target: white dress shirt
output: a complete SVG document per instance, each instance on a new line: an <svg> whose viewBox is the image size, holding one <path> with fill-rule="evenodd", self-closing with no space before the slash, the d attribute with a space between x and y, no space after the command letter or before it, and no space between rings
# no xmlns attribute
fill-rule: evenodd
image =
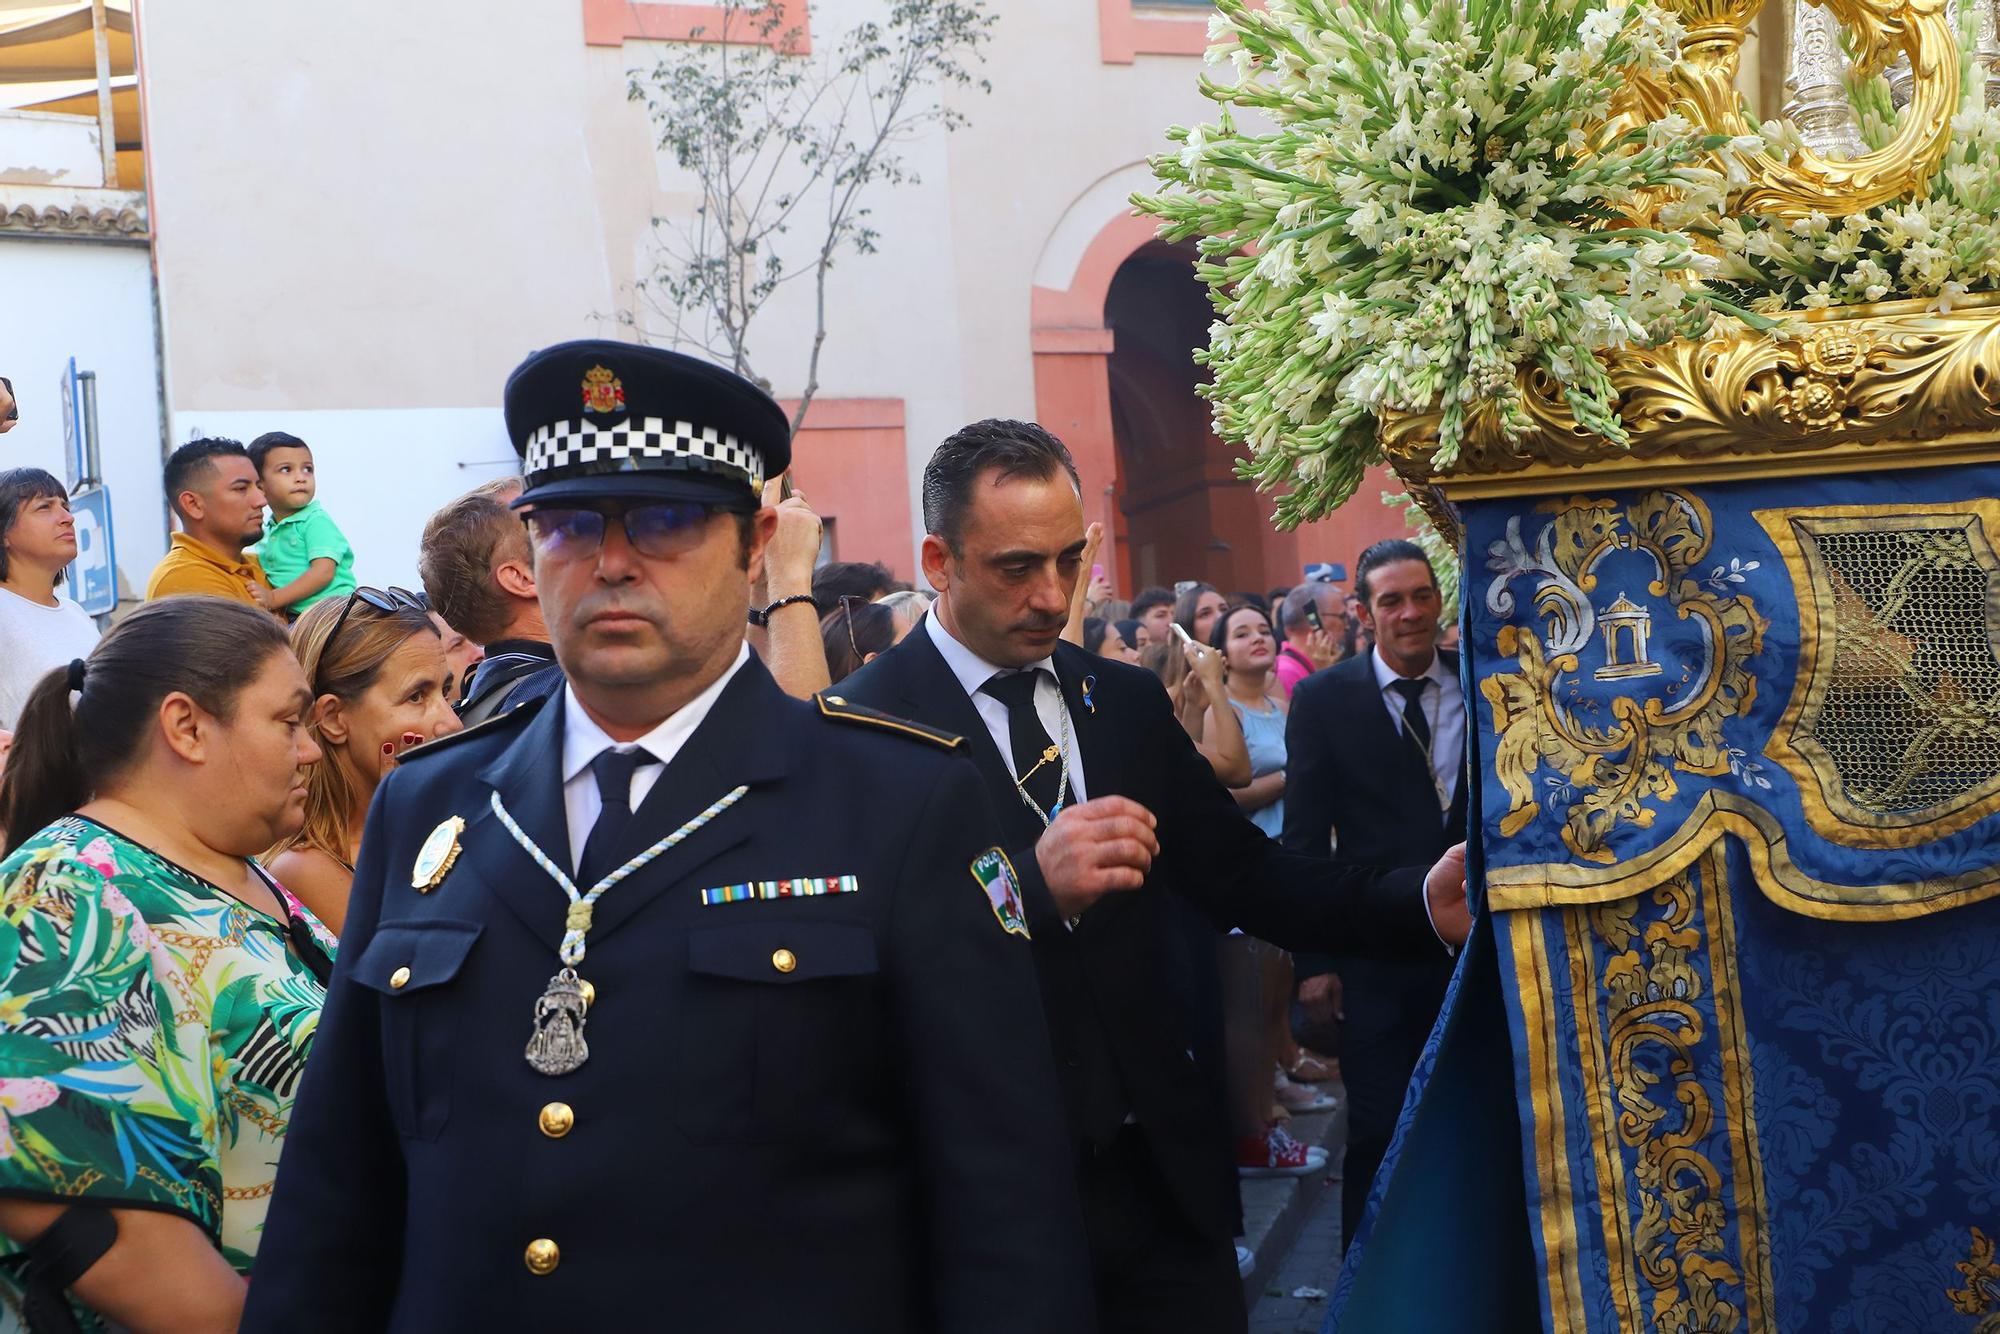
<svg viewBox="0 0 2000 1334"><path fill-rule="evenodd" d="M607 749L626 751L642 747L660 763L637 766L632 775L629 804L636 811L664 771L710 712L718 696L749 659L747 642L731 665L708 687L644 736L632 742L615 742L586 713L569 685L565 684L562 753L562 781L567 830L571 852L568 861L573 874L588 836L602 808L602 800L589 764Z"/></svg>
<svg viewBox="0 0 2000 1334"><path fill-rule="evenodd" d="M1009 734L1006 704L980 688L995 675L1009 671L986 661L952 637L934 611L924 617L924 623L943 659L972 701L1009 770L1018 779ZM1037 715L1052 741L1060 743L1064 734L1063 719L1064 706L1051 656L1020 670L1039 670L1034 699ZM1067 750L1069 789L1066 806L1087 801L1079 741L1071 730Z"/></svg>
<svg viewBox="0 0 2000 1334"><path fill-rule="evenodd" d="M1419 700L1431 732L1430 763L1441 811L1449 810L1461 771L1465 735L1464 696L1459 680L1443 666L1441 656L1434 652L1430 665L1420 678L1428 683ZM1394 686L1402 677L1386 663L1378 646L1372 653L1373 670L1383 702L1399 735L1404 731L1405 696Z"/></svg>

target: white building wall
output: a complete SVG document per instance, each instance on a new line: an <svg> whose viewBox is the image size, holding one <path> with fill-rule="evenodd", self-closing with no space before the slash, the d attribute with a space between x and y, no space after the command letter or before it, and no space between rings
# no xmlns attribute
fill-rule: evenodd
<svg viewBox="0 0 2000 1334"><path fill-rule="evenodd" d="M628 71L652 66L660 45L586 46L579 0L444 0L423 6L356 0L332 23L321 9L215 0L199 5L145 5L140 12L150 174L173 435L289 429L317 445L329 502L369 568L404 569L414 560L415 520L492 472L501 384L530 349L574 336L621 336L614 318L650 265L650 218L692 208L690 185L659 151L643 105L626 100ZM1102 220L1071 218L1072 249L1117 215L1135 163L1163 145L1164 125L1204 114L1194 58L1145 56L1120 67L1100 62L1096 7L1078 0L1005 0L985 69L993 94L955 93L972 127L907 149L922 184L870 195L880 254L843 257L830 279L830 334L819 373L823 396L903 398L911 488L936 441L973 417L1035 415L1028 323L1030 292L1051 237L1083 197ZM753 336L757 365L784 398L800 390L811 327L811 284L803 279L767 307ZM812 16L816 56L859 20L883 16L882 0L822 0ZM365 505L341 494L366 478Z"/></svg>
<svg viewBox="0 0 2000 1334"><path fill-rule="evenodd" d="M96 371L102 470L110 488L122 597L137 597L166 546L167 533L161 477L163 436L155 337L153 277L148 250L140 245L0 236L0 372L13 382L20 406L21 422L0 439L0 467L35 466L65 477L60 379L71 356L81 370Z"/></svg>

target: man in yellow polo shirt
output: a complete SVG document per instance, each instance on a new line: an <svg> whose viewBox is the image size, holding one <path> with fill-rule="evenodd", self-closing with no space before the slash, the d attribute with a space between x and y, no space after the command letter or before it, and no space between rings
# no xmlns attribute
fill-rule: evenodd
<svg viewBox="0 0 2000 1334"><path fill-rule="evenodd" d="M185 594L211 594L270 609L272 588L256 557L243 549L262 535L264 500L256 468L243 445L233 440L208 438L191 441L174 450L165 468L165 490L183 531L173 534L169 551L149 577L146 600Z"/></svg>

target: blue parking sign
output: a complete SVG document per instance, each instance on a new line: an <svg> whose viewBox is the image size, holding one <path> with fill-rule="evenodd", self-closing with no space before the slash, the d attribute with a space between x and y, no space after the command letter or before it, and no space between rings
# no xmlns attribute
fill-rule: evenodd
<svg viewBox="0 0 2000 1334"><path fill-rule="evenodd" d="M78 546L77 559L70 568L70 593L86 612L94 616L107 615L115 609L118 599L117 578L110 495L108 487L97 485L78 491L70 500Z"/></svg>

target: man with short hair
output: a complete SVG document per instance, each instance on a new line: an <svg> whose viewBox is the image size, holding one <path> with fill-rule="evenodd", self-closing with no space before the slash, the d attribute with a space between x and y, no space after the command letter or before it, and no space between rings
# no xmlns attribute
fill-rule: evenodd
<svg viewBox="0 0 2000 1334"><path fill-rule="evenodd" d="M1376 636L1376 648L1304 679L1293 693L1287 726L1287 784L1282 842L1294 851L1364 866L1421 861L1466 838L1466 796L1463 775L1465 709L1456 656L1436 649L1440 601L1434 573L1420 546L1395 538L1368 547L1357 562L1356 585L1362 615ZM1436 1017L1452 972L1449 961L1366 957L1346 954L1298 957L1299 998L1312 1019L1330 1018L1336 978L1342 995L1341 1066L1350 1102L1343 1176L1343 1238L1351 1240L1401 1109L1407 1085Z"/></svg>
<svg viewBox="0 0 2000 1334"><path fill-rule="evenodd" d="M447 623L485 650L468 686L458 714L468 727L507 710L522 681L555 665L556 659L542 615L529 540L519 516L508 507L524 488L520 477L508 477L484 484L448 503L427 521L420 541L419 574L432 607Z"/></svg>
<svg viewBox="0 0 2000 1334"><path fill-rule="evenodd" d="M145 595L147 600L183 594L214 594L277 612L271 599L273 589L256 556L244 548L262 536L264 501L256 467L242 443L224 438L201 438L183 444L170 454L164 473L165 492L183 531L173 534L168 552L149 577Z"/></svg>
<svg viewBox="0 0 2000 1334"><path fill-rule="evenodd" d="M1310 579L1290 590L1280 605L1279 628L1284 640L1273 672L1288 698L1302 679L1339 661L1344 654L1347 624L1345 594L1333 581Z"/></svg>
<svg viewBox="0 0 2000 1334"><path fill-rule="evenodd" d="M1172 639L1173 612L1175 597L1171 590L1159 587L1149 587L1141 591L1131 602L1129 617L1137 621L1146 636L1146 646L1167 643Z"/></svg>
<svg viewBox="0 0 2000 1334"><path fill-rule="evenodd" d="M941 444L924 471L924 575L940 596L920 627L839 686L842 697L964 736L994 797L1026 903L1045 1016L1061 1063L1101 1334L1225 1334L1246 1324L1234 1243L1238 1215L1234 1146L1215 1081L1196 1062L1204 1042L1182 957L1181 899L1220 929L1235 925L1270 941L1328 949L1345 946L1445 956L1467 932L1462 853L1386 875L1288 855L1245 819L1179 723L1156 676L1060 641L1083 560L1085 525L1076 469L1064 444L1035 423L989 420L967 426ZM1157 857L1128 849L1144 883L1095 901L1077 893L1060 853L1070 838L1093 825L1092 805L1116 798L1149 814Z"/></svg>
<svg viewBox="0 0 2000 1334"><path fill-rule="evenodd" d="M504 393L508 432L526 460L525 510L542 615L567 683L547 698L409 753L384 781L369 816L336 969L296 1106L242 1327L249 1334L400 1330L812 1331L816 1334L1087 1334L1085 1258L1019 892L961 739L840 703L789 699L746 647L744 609L780 520L758 489L790 459L789 418L765 392L727 371L667 350L592 340L544 348L518 368Z"/></svg>

